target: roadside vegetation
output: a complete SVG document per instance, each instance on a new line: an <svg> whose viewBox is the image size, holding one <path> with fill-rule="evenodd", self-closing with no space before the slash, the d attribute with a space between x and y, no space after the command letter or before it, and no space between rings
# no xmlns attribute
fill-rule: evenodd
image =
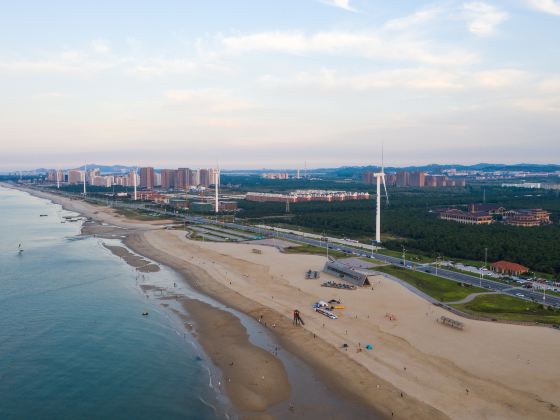
<svg viewBox="0 0 560 420"><path fill-rule="evenodd" d="M488 262L507 260L527 266L533 271L547 274L560 279L560 249L557 245L557 239L560 235L560 198L558 192L541 190L528 192L523 190L487 185L483 185L460 188L431 188L417 189L395 188L389 190L390 204L382 208L383 246L400 256L403 245L407 250L407 259L417 256L433 260L439 255L446 259L468 262L470 266L483 264L485 249L488 248ZM375 210L373 200L330 202L306 202L290 204L290 213L285 212L285 203L256 203L241 200L239 204L240 208L239 216L255 221L266 215L266 224L282 224L286 226L341 237L348 237L369 243L374 234ZM477 225L467 225L439 220L433 209L453 206L466 210L468 203L482 203L484 189L487 203L497 203L509 209L530 208L542 208L551 212L554 224L532 228L526 228L496 224L487 226ZM369 192L374 194L375 190L370 187Z"/></svg>
<svg viewBox="0 0 560 420"><path fill-rule="evenodd" d="M388 266L376 267L375 270L381 272L394 276L406 282L430 296L442 302L451 302L463 299L473 293L487 292L487 290L468 285L462 285L456 282L431 275L423 272L415 271L392 265L386 265Z"/></svg>
<svg viewBox="0 0 560 420"><path fill-rule="evenodd" d="M125 208L115 208L115 212L127 218L142 221L146 221L163 220L169 217L156 216L145 212L133 210Z"/></svg>
<svg viewBox="0 0 560 420"><path fill-rule="evenodd" d="M551 308L547 308L540 304L529 302L512 296L499 294L493 295L484 295L478 296L471 301L463 304L451 305L464 312L474 315L488 317L498 320L533 322L552 324L560 324L560 310Z"/></svg>
<svg viewBox="0 0 560 420"><path fill-rule="evenodd" d="M326 248L323 248L305 244L306 245L299 245L283 249L285 253L296 254L309 254L325 256L326 258ZM351 255L338 251L334 250L329 250L329 256L337 258L346 258Z"/></svg>

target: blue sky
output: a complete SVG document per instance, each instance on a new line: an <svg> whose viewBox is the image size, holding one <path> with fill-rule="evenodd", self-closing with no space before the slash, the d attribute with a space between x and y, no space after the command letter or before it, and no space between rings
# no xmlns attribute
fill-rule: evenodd
<svg viewBox="0 0 560 420"><path fill-rule="evenodd" d="M309 166L357 165L378 163L381 142L385 143L386 159L390 165L433 163L520 162L560 163L560 0L459 1L287 0L204 1L102 1L4 2L0 16L0 170L46 166L73 166L86 162L171 166L207 166L219 161L224 168L299 167L307 160Z"/></svg>

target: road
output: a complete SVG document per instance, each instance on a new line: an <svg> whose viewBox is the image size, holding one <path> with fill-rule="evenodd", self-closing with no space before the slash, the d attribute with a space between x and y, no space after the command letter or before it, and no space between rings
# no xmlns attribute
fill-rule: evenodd
<svg viewBox="0 0 560 420"><path fill-rule="evenodd" d="M538 292L489 279L470 275L449 270L439 268L436 276L457 282L479 287L489 290L498 292L526 300L560 307L560 296L548 295L544 296L542 292ZM302 243L320 247L325 247L325 242L317 239L308 237L303 231L300 236L292 233L280 232L268 229L235 223L220 222L209 218L194 216L188 216L187 220L193 223L214 224L235 229L241 229L252 232L262 236L273 237ZM393 265L402 266L402 259L377 253L367 252L362 249L336 243L331 243L327 242L329 249L332 249L354 255L366 257L372 257L377 260ZM427 264L419 264L413 263L406 261L406 269L421 271L435 275L435 268Z"/></svg>
<svg viewBox="0 0 560 420"><path fill-rule="evenodd" d="M148 207L144 204L119 201L113 201L88 196L87 200L116 207L132 209L140 209L172 217L179 217L190 223L213 225L252 232L262 237L273 237L320 247L328 246L328 248L354 255L365 257L371 257L377 260L402 267L402 259L369 251L363 249L364 244L359 244L360 248L341 243L340 238L327 238L327 242L317 239L317 235L313 235L302 232L298 234L282 231L277 231L260 226L260 227L238 223L224 222L208 217L186 215L153 207ZM541 292L537 292L530 289L514 286L489 279L444 269L437 268L437 276L449 280L467 284L498 292L533 302L560 307L560 297L553 295L545 295ZM407 261L405 269L416 270L435 275L435 269L432 265L411 263ZM66 195L76 198L75 194L62 193ZM52 193L51 189L45 191Z"/></svg>

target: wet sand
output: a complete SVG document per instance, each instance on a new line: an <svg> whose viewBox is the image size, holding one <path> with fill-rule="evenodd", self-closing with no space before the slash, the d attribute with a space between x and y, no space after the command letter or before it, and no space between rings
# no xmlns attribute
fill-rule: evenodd
<svg viewBox="0 0 560 420"><path fill-rule="evenodd" d="M180 302L195 322L198 340L215 365L221 371L227 394L237 408L243 413L259 412L264 413L272 406L286 400L290 397L291 389L287 374L281 362L269 352L250 343L248 338L247 331L234 315L215 308L203 302L192 299L184 299Z"/></svg>
<svg viewBox="0 0 560 420"><path fill-rule="evenodd" d="M149 261L141 257L130 252L127 248L120 246L109 245L104 243L103 245L106 249L110 250L113 254L121 258L128 264L137 269L138 271L146 273L151 272L158 272L161 268L156 264L152 263Z"/></svg>

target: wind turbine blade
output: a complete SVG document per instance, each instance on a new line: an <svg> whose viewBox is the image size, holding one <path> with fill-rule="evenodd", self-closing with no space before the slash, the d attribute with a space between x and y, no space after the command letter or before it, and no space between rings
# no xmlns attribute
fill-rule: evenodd
<svg viewBox="0 0 560 420"><path fill-rule="evenodd" d="M386 197L386 203L389 204L389 199L387 190L386 185L385 177L383 174L382 179L383 185Z"/></svg>

